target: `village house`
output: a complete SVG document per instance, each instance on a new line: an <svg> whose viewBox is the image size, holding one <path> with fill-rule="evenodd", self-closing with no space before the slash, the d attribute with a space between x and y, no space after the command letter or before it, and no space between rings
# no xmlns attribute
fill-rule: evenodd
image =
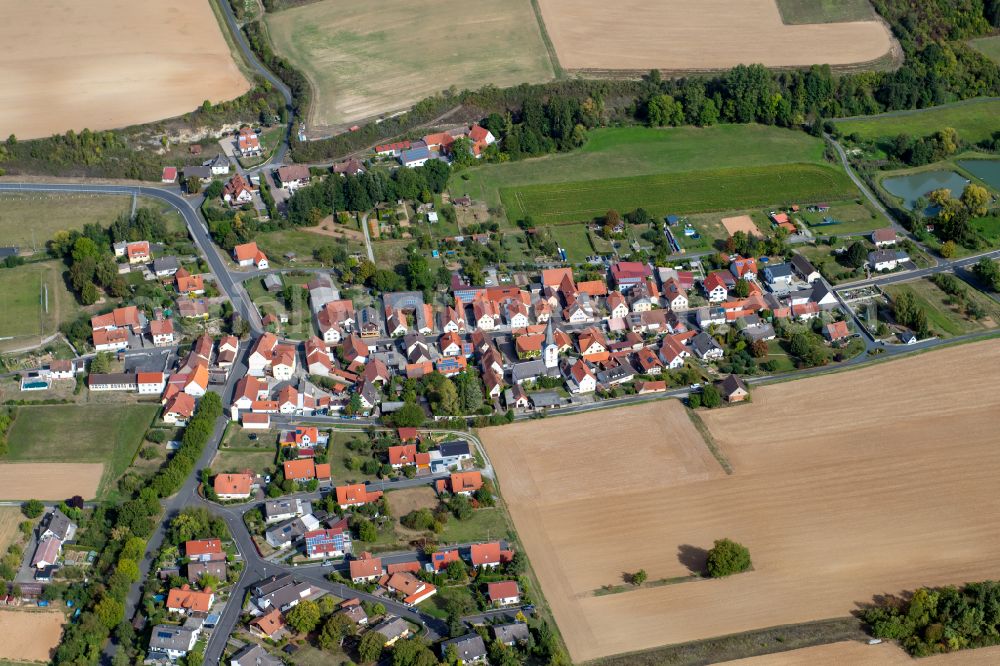
<svg viewBox="0 0 1000 666"><path fill-rule="evenodd" d="M348 527L348 519L345 517L326 528L306 532L303 536L305 555L311 559L334 557L343 557L351 552L352 547L350 531Z"/></svg>
<svg viewBox="0 0 1000 666"><path fill-rule="evenodd" d="M337 486L335 490L337 503L342 509L346 509L352 506L359 506L377 501L383 497L382 491L369 491L366 485L360 483L340 486Z"/></svg>
<svg viewBox="0 0 1000 666"><path fill-rule="evenodd" d="M174 274L176 290L180 294L189 295L191 294L200 295L205 293L204 281L202 275L193 275L182 267Z"/></svg>
<svg viewBox="0 0 1000 666"><path fill-rule="evenodd" d="M487 584L487 598L491 605L499 607L511 606L520 603L520 591L517 581L510 581L492 582Z"/></svg>
<svg viewBox="0 0 1000 666"><path fill-rule="evenodd" d="M364 552L356 559L349 561L349 575L353 583L359 583L372 582L380 579L384 574L381 559L373 557L370 552Z"/></svg>
<svg viewBox="0 0 1000 666"><path fill-rule="evenodd" d="M251 127L244 127L239 130L237 138L237 146L240 153L243 157L255 157L263 154L258 135Z"/></svg>
<svg viewBox="0 0 1000 666"><path fill-rule="evenodd" d="M255 476L250 473L228 473L216 475L213 484L214 491L220 500L224 501L242 499L248 499L252 492L254 486Z"/></svg>
<svg viewBox="0 0 1000 666"><path fill-rule="evenodd" d="M174 256L168 256L155 259L153 263L153 271L156 276L160 278L173 276L180 268L180 264L178 258Z"/></svg>
<svg viewBox="0 0 1000 666"><path fill-rule="evenodd" d="M308 184L310 177L310 172L308 166L302 165L285 165L277 169L276 174L281 187L292 192Z"/></svg>
<svg viewBox="0 0 1000 666"><path fill-rule="evenodd" d="M253 266L260 270L266 270L269 266L266 255L260 250L255 241L243 244L237 245L233 248L233 257L240 267L245 267Z"/></svg>
<svg viewBox="0 0 1000 666"><path fill-rule="evenodd" d="M142 395L160 395L164 390L166 383L166 375L161 372L139 372L135 374L138 393Z"/></svg>
<svg viewBox="0 0 1000 666"><path fill-rule="evenodd" d="M200 629L196 629L175 625L160 624L153 627L151 631L149 643L149 653L153 656L164 654L168 660L175 661L184 657L194 648L200 634Z"/></svg>
<svg viewBox="0 0 1000 666"><path fill-rule="evenodd" d="M593 372L586 362L582 359L578 359L572 364L567 362L566 367L566 380L571 393L577 394L594 392L596 389L596 378Z"/></svg>
<svg viewBox="0 0 1000 666"><path fill-rule="evenodd" d="M470 561L472 565L477 568L487 568L492 569L511 561L513 557L513 551L502 549L500 542L488 542L490 543L475 544L470 547Z"/></svg>
<svg viewBox="0 0 1000 666"><path fill-rule="evenodd" d="M896 232L892 227L875 229L871 235L872 243L879 249L896 245L897 241L897 236Z"/></svg>
<svg viewBox="0 0 1000 666"><path fill-rule="evenodd" d="M383 647L390 647L400 640L408 637L411 633L409 624L401 618L392 616L388 616L385 620L372 627L371 631L384 637Z"/></svg>
<svg viewBox="0 0 1000 666"><path fill-rule="evenodd" d="M435 488L438 494L446 492L456 495L470 496L483 487L483 480L480 471L470 471L468 472L455 472L445 479L440 479L435 482Z"/></svg>
<svg viewBox="0 0 1000 666"><path fill-rule="evenodd" d="M495 640L508 647L525 644L530 640L530 632L526 623L520 622L508 623L510 624L492 625L491 630Z"/></svg>
<svg viewBox="0 0 1000 666"><path fill-rule="evenodd" d="M442 642L440 647L442 656L446 655L449 648L453 648L456 655L457 653L458 662L461 666L485 662L487 658L487 652L485 644L482 637L476 633L472 633L456 638Z"/></svg>
<svg viewBox="0 0 1000 666"><path fill-rule="evenodd" d="M436 594L437 590L435 586L419 579L410 572L399 572L383 577L381 584L388 591L401 597L404 604L411 607L416 605Z"/></svg>
<svg viewBox="0 0 1000 666"><path fill-rule="evenodd" d="M195 403L194 397L189 394L184 392L180 392L169 398L164 406L163 411L162 420L166 423L179 426L186 425L190 418L194 415Z"/></svg>
<svg viewBox="0 0 1000 666"><path fill-rule="evenodd" d="M652 269L646 264L635 262L616 262L610 266L611 279L615 286L620 291L625 292L629 290L639 283L643 283L652 276Z"/></svg>
<svg viewBox="0 0 1000 666"><path fill-rule="evenodd" d="M173 588L169 591L166 602L166 607L169 612L187 615L195 612L206 613L210 611L215 599L215 595L209 587L202 591L196 591L186 584L179 588Z"/></svg>
<svg viewBox="0 0 1000 666"><path fill-rule="evenodd" d="M905 262L909 259L905 254L889 249L880 249L870 252L868 255L869 266L874 272L889 271L895 270L901 262Z"/></svg>
<svg viewBox="0 0 1000 666"><path fill-rule="evenodd" d="M719 389L722 396L729 403L740 402L747 400L749 396L749 392L745 383L736 374L731 374L720 382Z"/></svg>
<svg viewBox="0 0 1000 666"><path fill-rule="evenodd" d="M824 337L831 343L837 342L851 337L851 332L849 327L847 321L838 321L826 325L823 330Z"/></svg>
<svg viewBox="0 0 1000 666"><path fill-rule="evenodd" d="M221 197L223 201L227 204L233 207L238 207L253 202L253 191L251 185L241 174L237 174L224 184Z"/></svg>
<svg viewBox="0 0 1000 666"><path fill-rule="evenodd" d="M807 258L799 254L794 254L790 262L794 270L802 279L808 283L812 283L820 279L821 275Z"/></svg>

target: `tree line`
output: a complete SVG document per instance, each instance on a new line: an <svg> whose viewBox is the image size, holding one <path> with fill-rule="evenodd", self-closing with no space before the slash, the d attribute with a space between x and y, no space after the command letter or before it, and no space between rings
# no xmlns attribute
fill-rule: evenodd
<svg viewBox="0 0 1000 666"><path fill-rule="evenodd" d="M876 637L889 640L898 640L903 647L914 656L919 657L965 649L982 647L1000 644L1000 583L993 581L966 583L960 587L918 588L909 599L887 598L861 612L861 616Z"/></svg>

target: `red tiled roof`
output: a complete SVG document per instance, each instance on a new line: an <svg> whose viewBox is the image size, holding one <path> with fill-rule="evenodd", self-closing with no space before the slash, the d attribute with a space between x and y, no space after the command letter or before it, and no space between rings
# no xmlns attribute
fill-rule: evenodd
<svg viewBox="0 0 1000 666"><path fill-rule="evenodd" d="M293 480L307 480L315 478L315 466L314 461L309 458L286 461L283 464L285 478Z"/></svg>
<svg viewBox="0 0 1000 666"><path fill-rule="evenodd" d="M185 543L185 555L188 557L198 556L206 554L222 554L221 540L217 538L211 538L209 539L192 540Z"/></svg>
<svg viewBox="0 0 1000 666"><path fill-rule="evenodd" d="M512 598L520 596L520 592L519 587L516 581L502 581L489 583L487 587L487 595L491 601L496 601L502 599Z"/></svg>
<svg viewBox="0 0 1000 666"><path fill-rule="evenodd" d="M217 495L249 495L253 482L253 476L250 474L218 474L214 481L214 489Z"/></svg>

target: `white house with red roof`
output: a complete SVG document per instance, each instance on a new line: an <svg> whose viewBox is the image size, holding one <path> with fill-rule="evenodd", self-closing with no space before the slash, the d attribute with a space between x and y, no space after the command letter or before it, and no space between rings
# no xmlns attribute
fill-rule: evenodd
<svg viewBox="0 0 1000 666"><path fill-rule="evenodd" d="M237 139L237 143L240 154L244 157L252 157L259 156L263 153L260 143L259 138L252 128L245 127L240 129Z"/></svg>
<svg viewBox="0 0 1000 666"><path fill-rule="evenodd" d="M224 185L222 193L222 197L223 201L231 206L240 206L253 201L253 191L251 185L241 174L237 174Z"/></svg>
<svg viewBox="0 0 1000 666"><path fill-rule="evenodd" d="M708 298L709 302L717 303L726 301L728 297L728 286L722 275L718 272L712 272L707 275L702 284L704 290Z"/></svg>
<svg viewBox="0 0 1000 666"><path fill-rule="evenodd" d="M243 244L236 245L233 250L233 257L240 267L245 267L253 266L260 270L266 270L269 266L267 257L258 247L255 242L251 242Z"/></svg>
<svg viewBox="0 0 1000 666"><path fill-rule="evenodd" d="M587 363L582 358L577 360L568 368L566 380L571 393L577 394L582 393L589 393L596 390L596 377Z"/></svg>

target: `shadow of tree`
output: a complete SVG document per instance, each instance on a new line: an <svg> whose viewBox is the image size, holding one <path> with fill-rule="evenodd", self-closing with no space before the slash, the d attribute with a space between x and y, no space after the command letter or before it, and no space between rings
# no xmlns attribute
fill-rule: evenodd
<svg viewBox="0 0 1000 666"><path fill-rule="evenodd" d="M707 560L708 550L688 544L685 544L678 547L678 558L679 562L690 570L692 574L702 575L706 575L707 571Z"/></svg>

